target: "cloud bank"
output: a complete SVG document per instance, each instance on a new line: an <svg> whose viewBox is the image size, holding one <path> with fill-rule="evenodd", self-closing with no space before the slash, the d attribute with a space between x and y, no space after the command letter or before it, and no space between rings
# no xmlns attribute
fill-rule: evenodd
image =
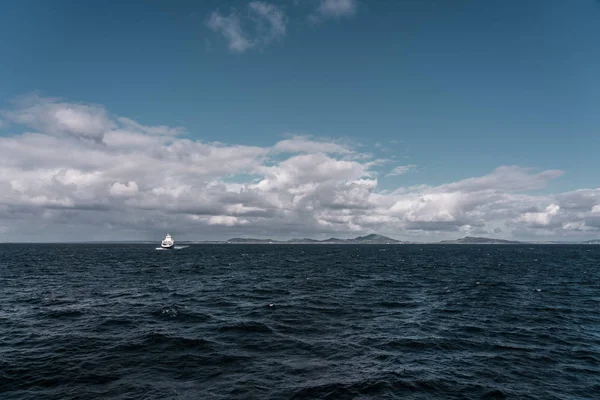
<svg viewBox="0 0 600 400"><path fill-rule="evenodd" d="M100 105L67 102L60 99L31 96L14 103L11 108L2 111L1 117L9 123L9 135L0 137L0 241L156 239L168 231L180 239L223 239L234 236L280 237L308 236L318 238L335 235L343 237L375 232L407 240L435 240L471 234L520 239L574 239L600 237L600 189L585 189L555 194L531 194L564 173L558 170L538 171L518 166L501 166L485 175L436 186L422 185L380 190L379 176L396 175L394 181L401 186L402 174L414 166L400 166L383 170L386 163L347 144L305 136L291 136L267 146L210 143L191 139L181 127L147 126L128 118L113 115Z"/></svg>

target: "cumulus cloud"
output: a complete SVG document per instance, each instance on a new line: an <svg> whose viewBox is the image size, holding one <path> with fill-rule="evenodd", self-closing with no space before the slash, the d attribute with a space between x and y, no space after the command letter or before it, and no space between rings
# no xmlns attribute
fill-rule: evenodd
<svg viewBox="0 0 600 400"><path fill-rule="evenodd" d="M58 99L52 98L43 98L36 95L30 95L22 98L15 102L17 106L9 111L3 111L3 116L10 121L54 135L63 136L70 136L87 138L97 141L102 140L104 132L115 127L114 121L110 120L105 109L101 106L69 103L62 102Z"/></svg>
<svg viewBox="0 0 600 400"><path fill-rule="evenodd" d="M583 189L564 193L535 195L529 192L545 186L564 172L556 170L538 171L517 166L502 166L484 175L436 186L423 185L382 190L378 181L378 168L382 162L348 144L304 136L292 136L268 146L251 146L203 142L187 137L183 128L144 125L127 118L113 116L101 106L37 97L26 102L18 102L2 114L24 129L0 138L0 240L131 239L160 237L165 230L187 239L223 239L233 236L253 236L272 237L353 235L375 232L409 240L433 240L456 237L468 233L507 238L590 237L600 232L600 189ZM394 168L398 174L413 166L401 166Z"/></svg>
<svg viewBox="0 0 600 400"><path fill-rule="evenodd" d="M113 183L110 187L109 191L110 195L120 197L129 197L135 195L138 191L138 187L135 181L130 181L125 184L118 182Z"/></svg>
<svg viewBox="0 0 600 400"><path fill-rule="evenodd" d="M520 214L519 220L523 222L532 226L543 227L550 225L553 216L555 216L560 211L560 206L556 204L549 204L544 211L540 212L528 212Z"/></svg>
<svg viewBox="0 0 600 400"><path fill-rule="evenodd" d="M219 33L227 40L230 50L235 52L242 53L250 49L257 48L262 48L277 40L281 39L286 35L287 18L285 14L279 7L265 2L257 1L253 1L248 4L247 13L242 14L235 10L231 11L228 15L223 15L217 11L212 12L206 25L212 30Z"/></svg>

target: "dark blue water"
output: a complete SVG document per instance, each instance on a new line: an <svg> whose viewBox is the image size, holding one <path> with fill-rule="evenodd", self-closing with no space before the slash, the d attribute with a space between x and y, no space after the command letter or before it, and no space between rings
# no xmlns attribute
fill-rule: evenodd
<svg viewBox="0 0 600 400"><path fill-rule="evenodd" d="M431 399L585 399L600 398L600 246L456 246L198 245L174 251L159 251L148 245L1 245L0 250L0 399Z"/></svg>

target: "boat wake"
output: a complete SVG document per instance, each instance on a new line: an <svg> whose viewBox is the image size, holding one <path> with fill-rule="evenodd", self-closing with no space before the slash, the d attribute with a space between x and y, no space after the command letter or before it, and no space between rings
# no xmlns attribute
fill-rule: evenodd
<svg viewBox="0 0 600 400"><path fill-rule="evenodd" d="M173 239L170 234L167 233L166 237L162 240L161 245L161 247L157 247L156 250L168 250L172 249L177 250L189 247L190 246L175 246L175 243Z"/></svg>
<svg viewBox="0 0 600 400"><path fill-rule="evenodd" d="M172 250L177 250L184 249L190 246L185 245L187 246L173 246L173 248L168 248L156 247L155 250L165 251Z"/></svg>

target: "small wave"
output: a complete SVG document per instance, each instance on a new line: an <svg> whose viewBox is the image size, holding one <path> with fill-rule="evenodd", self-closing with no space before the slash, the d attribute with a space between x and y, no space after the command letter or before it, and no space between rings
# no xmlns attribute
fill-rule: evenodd
<svg viewBox="0 0 600 400"><path fill-rule="evenodd" d="M255 322L243 322L229 325L225 325L218 328L220 332L236 332L259 333L274 333L273 329L269 326L263 323Z"/></svg>
<svg viewBox="0 0 600 400"><path fill-rule="evenodd" d="M66 309L68 310L55 310L49 311L46 315L50 318L55 318L59 319L62 318L76 318L84 315L83 311L77 310L70 310Z"/></svg>
<svg viewBox="0 0 600 400"><path fill-rule="evenodd" d="M439 310L439 312L447 314L459 314L464 313L464 309L450 308L443 308Z"/></svg>
<svg viewBox="0 0 600 400"><path fill-rule="evenodd" d="M175 306L165 306L151 313L155 316L162 319L175 319L179 321L192 322L204 322L210 319L211 317L210 315L197 312L189 311L180 308Z"/></svg>
<svg viewBox="0 0 600 400"><path fill-rule="evenodd" d="M65 298L58 298L51 295L43 298L42 301L44 305L56 306L65 305L71 305L76 303L77 302L73 299Z"/></svg>
<svg viewBox="0 0 600 400"><path fill-rule="evenodd" d="M164 306L166 307L162 307L158 310L156 310L153 314L157 316L164 317L169 317L174 318L178 316L179 312L177 308L176 307L168 306Z"/></svg>
<svg viewBox="0 0 600 400"><path fill-rule="evenodd" d="M537 350L537 348L535 347L528 347L516 345L509 344L505 344L501 343L502 344L495 344L492 346L494 350L504 351L517 352L532 352Z"/></svg>
<svg viewBox="0 0 600 400"><path fill-rule="evenodd" d="M587 361L595 363L600 363L600 357L596 357L587 351L580 350L576 350L576 351L571 352L571 356L575 359L580 360Z"/></svg>
<svg viewBox="0 0 600 400"><path fill-rule="evenodd" d="M416 383L418 385L398 379L380 378L382 379L367 379L351 382L335 382L318 385L314 385L302 388L296 391L290 398L295 399L316 398L323 399L360 398L364 396L375 396L406 391L415 391L417 386L423 386ZM420 388L429 391L435 391L435 386L429 385L429 387L424 387Z"/></svg>
<svg viewBox="0 0 600 400"><path fill-rule="evenodd" d="M491 400L499 400L506 399L507 397L505 393L500 390L496 389L488 391L481 396L482 399Z"/></svg>
<svg viewBox="0 0 600 400"><path fill-rule="evenodd" d="M79 383L90 384L105 384L113 382L119 380L120 376L116 375L106 374L98 374L93 373L75 378L75 381Z"/></svg>
<svg viewBox="0 0 600 400"><path fill-rule="evenodd" d="M160 351L161 353L173 355L181 351L199 350L203 352L211 352L216 347L216 343L200 337L196 337L174 336L156 332L151 332L143 335L134 340L130 339L115 345L110 349L114 352L120 354L145 354L151 351Z"/></svg>
<svg viewBox="0 0 600 400"><path fill-rule="evenodd" d="M144 341L146 344L155 345L165 346L174 349L206 348L212 346L214 342L201 338L194 338L182 337L176 336L174 337L159 333L150 333L145 336Z"/></svg>
<svg viewBox="0 0 600 400"><path fill-rule="evenodd" d="M99 328L116 327L122 327L134 325L135 323L133 320L121 318L112 318L102 322L99 324Z"/></svg>
<svg viewBox="0 0 600 400"><path fill-rule="evenodd" d="M375 307L380 307L392 309L399 308L413 308L418 306L419 304L415 302L408 301L408 302L386 301L381 301L374 304Z"/></svg>
<svg viewBox="0 0 600 400"><path fill-rule="evenodd" d="M485 330L484 328L476 326L475 326L466 325L461 327L461 330L468 333L477 333L484 332Z"/></svg>
<svg viewBox="0 0 600 400"><path fill-rule="evenodd" d="M454 340L441 338L425 338L421 339L410 338L398 339L391 340L381 346L376 347L397 349L399 348L417 350L459 350L464 349L468 342L457 339Z"/></svg>

